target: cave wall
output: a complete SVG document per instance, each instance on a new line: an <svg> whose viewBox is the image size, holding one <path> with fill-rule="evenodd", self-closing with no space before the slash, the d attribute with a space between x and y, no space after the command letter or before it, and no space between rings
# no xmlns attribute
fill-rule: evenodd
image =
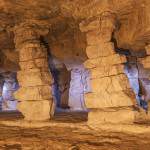
<svg viewBox="0 0 150 150"><path fill-rule="evenodd" d="M59 78L58 82L60 94L61 94L60 101L60 107L63 108L69 108L69 91L71 79L71 71L67 70L67 68L65 67L59 70Z"/></svg>
<svg viewBox="0 0 150 150"><path fill-rule="evenodd" d="M139 104L140 106L139 93L139 89L140 89L139 85L140 87L139 82L139 71L137 59L138 58L130 56L126 59L128 59L128 61L125 65L125 72L129 80L131 88L132 88L135 94L138 106Z"/></svg>
<svg viewBox="0 0 150 150"><path fill-rule="evenodd" d="M90 72L86 69L84 68L83 64L78 65L75 63L71 65L70 63L69 68L69 69L60 61L55 58L56 59L52 58L50 59L54 61L51 61L50 66L54 81L52 88L53 97L55 101L55 104L56 110L60 108L62 109L79 110L86 110L86 108L84 98L84 94L90 91Z"/></svg>
<svg viewBox="0 0 150 150"><path fill-rule="evenodd" d="M86 110L85 102L85 98L84 97L85 93L90 92L91 88L90 81L90 74L89 70L85 69L83 65L79 65L71 69L71 77L69 93L69 106L71 110Z"/></svg>
<svg viewBox="0 0 150 150"><path fill-rule="evenodd" d="M14 92L18 89L17 86L17 84L15 78L10 78L12 79L8 78L10 79L5 79L5 81L3 87L2 100L3 98L2 109L3 111L10 110L17 110L17 101L14 96Z"/></svg>
<svg viewBox="0 0 150 150"><path fill-rule="evenodd" d="M139 76L140 78L143 86L144 88L145 97L148 102L150 99L150 92L149 94L150 86L150 65L149 60L150 50L150 46L148 45L145 47L146 53L145 57L137 59L139 60L139 69L140 67Z"/></svg>
<svg viewBox="0 0 150 150"><path fill-rule="evenodd" d="M73 69L76 65L80 65L84 62L85 68L90 70L91 75L90 82L92 88L92 92L86 93L84 97L85 99L86 107L92 109L91 113L89 113L89 120L94 120L95 115L102 116L102 120L98 117L100 122L105 120L111 122L111 118L115 123L115 116L121 114L120 118L124 119L126 120L118 120L124 122L133 120L134 115L131 109L135 102L135 94L137 95L136 88L134 93L124 72L124 65L127 61L125 57L117 53L112 39L115 39L117 43L117 48L128 49L139 51L141 51L150 43L149 38L150 28L149 30L150 21L149 8L150 4L150 0L127 0L123 1L119 0L106 0L96 1L84 0L66 1L62 0L58 1L54 0L39 0L35 2L28 0L16 1L2 0L0 4L0 53L1 57L0 66L0 73L5 72L17 72L18 80L21 88L15 94L20 101L18 105L19 110L22 112L27 120L46 120L50 118L49 113L54 104L51 91L51 87L53 83L53 79L49 70L47 61L48 53L60 60L64 63L69 71L72 68L72 74L71 88L74 88L73 83L76 78L75 74L75 69ZM140 62L144 68L150 68L149 61L149 52L147 57L140 60L139 66L140 70L141 81L147 92L147 99L149 99L149 85L148 81L149 75L146 70L141 67ZM60 75L60 90L58 87L59 93L66 89L64 85L67 81L67 94L69 88L68 81L66 80L64 75ZM108 118L102 115L101 108L106 108L106 113L110 107L113 107L112 111L114 116L108 115ZM135 67L128 75L130 81L132 79L132 72L136 73ZM132 117L126 117L124 112L126 112ZM78 78L82 77L81 73L77 74ZM84 85L79 84L79 88ZM75 84L80 81L76 80ZM119 107L127 108L126 110ZM63 84L61 80L65 81ZM79 29L79 23L80 27L81 31Z"/></svg>
<svg viewBox="0 0 150 150"><path fill-rule="evenodd" d="M69 95L69 91L71 76L71 72L68 70L67 69L65 65L61 62L57 60L57 61L56 63L56 58L55 61L51 62L49 66L50 66L50 68L53 78L54 81L52 87L52 92L53 98L55 102L55 105L56 109L59 108L69 108L68 103Z"/></svg>
<svg viewBox="0 0 150 150"><path fill-rule="evenodd" d="M16 73L6 72L8 73L2 73L1 76L1 86L0 84L1 88L1 111L5 111L12 110L10 111L14 110L17 110L17 101L14 96L15 91L18 90L18 84L16 78Z"/></svg>

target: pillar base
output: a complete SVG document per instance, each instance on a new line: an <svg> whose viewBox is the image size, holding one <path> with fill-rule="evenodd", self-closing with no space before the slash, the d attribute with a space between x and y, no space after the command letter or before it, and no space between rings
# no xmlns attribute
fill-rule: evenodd
<svg viewBox="0 0 150 150"><path fill-rule="evenodd" d="M21 113L25 116L24 120L29 121L45 121L50 119L50 112L52 105L52 99L51 101L47 100L42 100L44 101L21 101L18 105L18 110L22 112Z"/></svg>
<svg viewBox="0 0 150 150"><path fill-rule="evenodd" d="M128 107L115 107L99 109L91 109L91 110L88 115L88 125L91 126L96 126L94 125L98 126L102 124L108 123L117 124L130 124L134 123L135 119L135 114L136 112L132 106L130 108L130 106Z"/></svg>

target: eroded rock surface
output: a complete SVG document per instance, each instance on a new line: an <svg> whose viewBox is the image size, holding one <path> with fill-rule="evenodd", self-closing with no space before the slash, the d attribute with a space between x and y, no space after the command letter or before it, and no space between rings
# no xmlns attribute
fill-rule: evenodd
<svg viewBox="0 0 150 150"><path fill-rule="evenodd" d="M23 114L25 121L49 121L54 114L55 107L54 98L58 96L56 92L52 93L55 82L57 82L58 89L61 95L58 105L67 108L69 104L69 88L71 89L72 99L71 107L80 107L82 106L75 106L77 101L85 99L85 103L84 108L87 107L89 111L87 123L94 129L103 123L126 124L132 124L138 117L145 118L148 123L149 119L149 110L144 111L140 109L139 94L143 96L143 101L148 102L150 97L149 90L150 60L149 62L150 52L150 1L148 0L59 0L0 0L0 109L2 109L1 98L8 100L7 96L3 96L4 86L6 84L9 100L14 99L13 94L14 93L12 80L5 79L5 74L17 74L17 82L19 88L15 95L18 102L18 110ZM13 128L17 133L15 138L15 134L10 138L6 134L7 127L0 127L2 131L0 138L4 139L8 138L8 143L4 141L0 140L1 147L7 149L42 149L46 147L53 149L86 149L110 149L112 150L124 145L124 149L144 149L148 148L148 144L149 136L135 136L119 134L119 138L114 137L114 141L106 134L110 138L105 138L104 135L88 132L88 130L79 132L75 129L62 127L60 128L44 128L40 130L32 131L27 129ZM91 88L85 95L84 87L81 79L84 75L86 69L88 69L90 76L89 83ZM58 80L55 78L50 61L54 59L61 63L56 65L56 70L59 70ZM77 67L81 72L75 77L74 71L75 66L81 66L84 64L85 69L84 71ZM16 141L22 136L22 144ZM44 145L39 145L37 141L44 141ZM134 139L134 142L128 141L130 137ZM138 138L142 139L139 143L135 140ZM29 141L23 137L29 137ZM144 144L144 138L148 139ZM103 138L105 142L98 140ZM11 129L9 133L14 133ZM127 139L124 143L123 139ZM14 144L7 144L12 142Z"/></svg>
<svg viewBox="0 0 150 150"><path fill-rule="evenodd" d="M47 50L41 42L40 44L39 37L40 35L34 30L33 30L31 26L27 26L24 24L16 28L15 35L16 49L18 49L19 53L19 62L21 69L17 74L17 78L20 86L20 90L17 91L15 95L16 97L20 102L18 105L18 110L22 112L25 117L26 120L47 120L50 118L50 114L53 101L52 99L52 95L50 89L51 83L52 85L53 80L49 71L48 66Z"/></svg>

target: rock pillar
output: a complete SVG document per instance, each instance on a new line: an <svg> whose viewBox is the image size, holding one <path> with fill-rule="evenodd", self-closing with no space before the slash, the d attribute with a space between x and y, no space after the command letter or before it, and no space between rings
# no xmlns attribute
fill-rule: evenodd
<svg viewBox="0 0 150 150"><path fill-rule="evenodd" d="M15 40L16 48L19 52L19 63L21 70L17 72L17 77L19 84L20 88L15 94L16 98L20 101L18 105L18 109L24 116L26 121L42 121L50 119L50 116L52 108L52 103L53 103L51 91L52 77L49 71L48 67L47 54L47 50L43 44L40 40L40 36L37 31L33 27L28 25L23 24L21 25L16 27L15 30Z"/></svg>
<svg viewBox="0 0 150 150"><path fill-rule="evenodd" d="M142 80L142 85L144 93L143 94L145 97L145 99L148 103L148 110L150 113L150 93L149 95L150 87L150 83L149 85L150 81L150 69L149 71L150 67L150 45L147 45L145 48L146 52L146 56L142 58L137 59L139 60L139 61L142 65L140 72L140 77Z"/></svg>
<svg viewBox="0 0 150 150"><path fill-rule="evenodd" d="M4 79L1 75L0 78L0 111L2 111L2 99L3 101L2 95L3 91Z"/></svg>
<svg viewBox="0 0 150 150"><path fill-rule="evenodd" d="M84 95L85 93L90 91L90 85L88 84L88 80L90 77L89 70L85 69L83 65L76 65L78 66L73 66L75 67L71 69L71 77L69 93L69 105L71 110L86 110L85 102L84 97Z"/></svg>
<svg viewBox="0 0 150 150"><path fill-rule="evenodd" d="M66 67L62 67L64 68L59 69L59 76L58 78L59 90L61 94L60 101L60 107L63 108L69 108L68 102L69 96L69 91L71 76L71 72L66 69Z"/></svg>
<svg viewBox="0 0 150 150"><path fill-rule="evenodd" d="M2 98L3 99L2 102L3 100L2 106L2 110L16 110L17 101L14 96L14 93L17 89L16 82L16 78L15 73L11 73L7 72L9 73L3 73L4 81L3 87Z"/></svg>
<svg viewBox="0 0 150 150"><path fill-rule="evenodd" d="M141 64L142 64L144 68L149 69L150 67L150 45L147 45L145 48L146 52L146 56L144 58L140 58L139 60Z"/></svg>
<svg viewBox="0 0 150 150"><path fill-rule="evenodd" d="M130 87L128 79L124 72L124 63L127 61L125 56L120 55L115 52L114 43L111 42L113 32L115 31L116 18L114 14L109 12L103 12L99 17L90 19L85 21L80 24L81 31L86 33L87 41L87 45L86 52L89 59L83 65L90 70L91 74L91 82L92 92L85 94L85 99L86 107L91 109L88 116L88 124L97 124L106 122L117 123L128 123L134 121L134 114L132 110L132 106L135 102L135 96L133 92Z"/></svg>

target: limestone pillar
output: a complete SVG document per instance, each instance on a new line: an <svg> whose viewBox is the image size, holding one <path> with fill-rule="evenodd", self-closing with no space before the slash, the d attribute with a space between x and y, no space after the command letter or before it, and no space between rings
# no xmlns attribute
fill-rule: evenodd
<svg viewBox="0 0 150 150"><path fill-rule="evenodd" d="M114 14L109 12L103 12L99 17L90 19L85 21L80 24L81 31L86 33L87 43L86 54L87 52L88 60L83 65L90 70L91 74L91 82L92 92L85 94L85 99L86 107L91 109L88 116L88 123L91 124L102 123L106 122L117 123L128 123L134 121L134 114L132 110L132 107L135 102L135 96L133 92L130 87L127 77L124 72L124 63L127 61L125 56L120 55L115 52L114 43L111 42L112 34L115 30L116 18Z"/></svg>
<svg viewBox="0 0 150 150"><path fill-rule="evenodd" d="M2 76L0 76L0 111L2 111L2 100L3 100L2 96L3 90L4 80Z"/></svg>
<svg viewBox="0 0 150 150"><path fill-rule="evenodd" d="M146 52L146 56L144 58L140 58L139 60L141 64L142 64L144 68L149 69L150 67L150 45L147 45L145 48Z"/></svg>
<svg viewBox="0 0 150 150"><path fill-rule="evenodd" d="M66 67L62 67L64 68L59 69L59 74L58 78L59 90L61 94L60 99L60 107L63 108L69 108L68 102L69 98L69 91L71 76L71 72L66 69Z"/></svg>
<svg viewBox="0 0 150 150"><path fill-rule="evenodd" d="M16 48L19 52L19 59L20 71L18 71L17 76L20 88L15 94L16 98L20 101L18 105L19 112L20 111L24 116L26 121L42 121L50 119L50 116L52 108L52 103L53 103L51 91L52 77L49 71L48 67L47 54L47 50L43 44L40 40L40 36L36 30L36 29L29 25L24 24L20 24L22 25L16 27L15 30L15 40Z"/></svg>
<svg viewBox="0 0 150 150"><path fill-rule="evenodd" d="M144 91L143 95L145 96L145 100L148 102L148 110L150 113L150 92L149 94L150 88L150 83L149 85L150 81L150 44L145 47L146 52L146 56L142 58L139 58L138 60L143 66L141 67L143 67L141 71L140 72L140 78L144 80L142 80L143 91Z"/></svg>
<svg viewBox="0 0 150 150"><path fill-rule="evenodd" d="M14 92L17 90L16 87L17 89L16 84L16 78L15 73L11 73L7 72L9 73L3 73L4 81L3 87L2 98L3 98L2 103L2 110L6 111L7 110L16 110L17 101L14 96Z"/></svg>
<svg viewBox="0 0 150 150"><path fill-rule="evenodd" d="M81 65L76 65L78 66L74 66L71 70L71 77L69 93L69 106L71 110L82 110L80 111L86 110L85 102L84 97L84 93L88 92L90 91L90 87L89 87L90 85L88 83L88 78L90 78L90 75L88 70L83 67L85 66Z"/></svg>
<svg viewBox="0 0 150 150"><path fill-rule="evenodd" d="M130 84L130 85L132 88L135 94L137 102L137 105L141 106L140 105L140 100L139 95L140 87L139 82L141 81L138 81L142 79L140 79L140 75L139 75L142 68L141 68L139 63L138 62L138 58L134 56L127 56L127 60L129 61L125 64L125 72L129 80Z"/></svg>

